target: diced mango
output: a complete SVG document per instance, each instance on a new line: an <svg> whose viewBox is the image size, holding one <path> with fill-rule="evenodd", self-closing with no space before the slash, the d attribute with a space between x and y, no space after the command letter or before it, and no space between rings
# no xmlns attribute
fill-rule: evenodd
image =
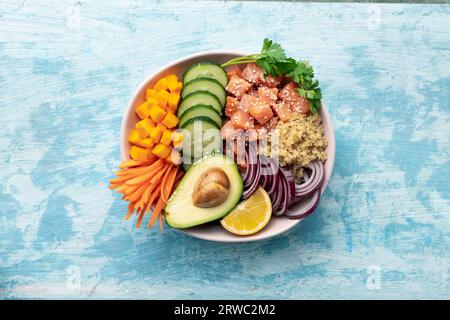
<svg viewBox="0 0 450 320"><path fill-rule="evenodd" d="M132 129L128 138L128 141L133 144L137 144L135 143L138 142L141 138L140 134L139 133L136 129Z"/></svg>
<svg viewBox="0 0 450 320"><path fill-rule="evenodd" d="M153 121L158 122L160 122L164 117L166 113L164 110L164 109L157 105L152 105L149 110L149 115Z"/></svg>
<svg viewBox="0 0 450 320"><path fill-rule="evenodd" d="M155 142L150 138L144 138L146 139L141 139L136 142L135 145L138 146L145 148L150 148L154 146L155 144Z"/></svg>
<svg viewBox="0 0 450 320"><path fill-rule="evenodd" d="M159 143L152 149L152 153L156 156L163 159L167 157L170 153L172 149L172 147L169 147L161 143Z"/></svg>
<svg viewBox="0 0 450 320"><path fill-rule="evenodd" d="M167 102L168 107L169 107L176 110L177 109L180 98L180 95L177 93L170 93L170 95Z"/></svg>
<svg viewBox="0 0 450 320"><path fill-rule="evenodd" d="M159 123L155 126L161 130L161 132L165 132L163 131L167 130L167 128L163 123Z"/></svg>
<svg viewBox="0 0 450 320"><path fill-rule="evenodd" d="M158 92L156 89L153 89L149 88L147 89L146 90L146 98L147 100L151 98L154 98Z"/></svg>
<svg viewBox="0 0 450 320"><path fill-rule="evenodd" d="M167 86L170 92L173 93L180 93L182 88L182 83L177 81L179 80L178 79L174 79L172 78L167 80Z"/></svg>
<svg viewBox="0 0 450 320"><path fill-rule="evenodd" d="M150 138L156 143L158 143L160 141L163 131L160 127L156 126L157 127L152 128L150 134Z"/></svg>
<svg viewBox="0 0 450 320"><path fill-rule="evenodd" d="M140 147L135 146L131 146L130 151L130 157L135 160L142 161L144 161L148 159L150 155L151 154L149 149L145 149Z"/></svg>
<svg viewBox="0 0 450 320"><path fill-rule="evenodd" d="M170 98L170 94L169 92L165 90L160 90L155 97L155 101L156 99L158 101L158 105L162 107L163 108L165 108L168 102L169 96Z"/></svg>
<svg viewBox="0 0 450 320"><path fill-rule="evenodd" d="M181 160L182 160L180 152L174 149L172 149L172 150L168 156L164 159L165 161L172 164L177 165L181 164Z"/></svg>
<svg viewBox="0 0 450 320"><path fill-rule="evenodd" d="M135 111L137 115L138 115L140 119L143 119L149 116L149 109L150 105L149 105L148 100L141 104L141 105L137 107Z"/></svg>
<svg viewBox="0 0 450 320"><path fill-rule="evenodd" d="M164 78L159 79L155 85L154 85L153 89L157 90L158 91L166 90L168 89L168 85L167 80L164 76Z"/></svg>
<svg viewBox="0 0 450 320"><path fill-rule="evenodd" d="M165 130L162 135L161 140L160 138L160 143L162 143L168 146L171 144L172 138L171 140L172 135L172 131L168 130Z"/></svg>
<svg viewBox="0 0 450 320"><path fill-rule="evenodd" d="M178 77L174 74L169 74L171 75L167 75L166 78L165 76L167 83L169 83L173 81L178 81Z"/></svg>
<svg viewBox="0 0 450 320"><path fill-rule="evenodd" d="M139 133L142 138L146 138L149 136L150 132L150 131L155 125L155 123L149 118L144 118L144 119L138 122L135 127L136 127L136 129Z"/></svg>
<svg viewBox="0 0 450 320"><path fill-rule="evenodd" d="M166 127L171 128L175 127L178 123L179 120L178 119L175 115L169 112L168 112L164 118L161 123L163 123Z"/></svg>
<svg viewBox="0 0 450 320"><path fill-rule="evenodd" d="M153 105L158 105L158 100L155 99L155 97L151 97L147 99L147 101L150 107Z"/></svg>

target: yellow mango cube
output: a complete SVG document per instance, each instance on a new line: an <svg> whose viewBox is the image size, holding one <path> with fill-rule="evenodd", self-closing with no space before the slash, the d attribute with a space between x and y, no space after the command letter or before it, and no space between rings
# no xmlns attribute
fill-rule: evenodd
<svg viewBox="0 0 450 320"><path fill-rule="evenodd" d="M170 145L172 140L171 135L172 137L172 131L168 130L165 130L162 135L161 140L160 138L160 143L162 143L167 146L169 146Z"/></svg>
<svg viewBox="0 0 450 320"><path fill-rule="evenodd" d="M143 102L141 105L137 107L135 111L139 118L142 119L143 119L149 116L149 114L150 108L149 110L150 105L149 105L148 101Z"/></svg>
<svg viewBox="0 0 450 320"><path fill-rule="evenodd" d="M158 143L160 141L162 134L164 130L163 130L159 127L155 126L157 127L152 128L150 134L150 138L156 143Z"/></svg>
<svg viewBox="0 0 450 320"><path fill-rule="evenodd" d="M144 161L148 159L149 159L150 153L151 155L150 150L143 148L135 146L131 146L129 153L131 158L138 161Z"/></svg>
<svg viewBox="0 0 450 320"><path fill-rule="evenodd" d="M158 105L162 107L163 108L165 108L168 102L169 96L170 98L170 94L169 92L165 90L161 90L156 94L155 99L156 100L158 101Z"/></svg>
<svg viewBox="0 0 450 320"><path fill-rule="evenodd" d="M150 148L154 146L155 145L155 141L152 141L154 140L150 138L146 138L144 139L140 139L137 143L136 141L136 145L145 148Z"/></svg>
<svg viewBox="0 0 450 320"><path fill-rule="evenodd" d="M182 82L178 82L178 79L177 79L172 78L167 80L167 86L171 94L172 93L180 93L182 88Z"/></svg>
<svg viewBox="0 0 450 320"><path fill-rule="evenodd" d="M172 128L176 126L178 124L179 120L175 115L169 112L168 112L164 118L161 123L165 125L168 128Z"/></svg>
<svg viewBox="0 0 450 320"><path fill-rule="evenodd" d="M129 138L128 136L128 141L133 144L137 144L135 143L138 142L141 138L141 137L139 133L136 129L133 129L130 133Z"/></svg>
<svg viewBox="0 0 450 320"><path fill-rule="evenodd" d="M149 118L144 118L144 119L138 122L135 127L136 129L139 133L142 138L146 138L149 136L150 132L150 131L155 125L155 123Z"/></svg>
<svg viewBox="0 0 450 320"><path fill-rule="evenodd" d="M169 74L171 75L167 75L166 78L165 76L167 83L169 83L173 81L178 81L178 77L174 74Z"/></svg>
<svg viewBox="0 0 450 320"><path fill-rule="evenodd" d="M151 98L154 98L158 92L156 89L153 89L149 88L147 89L146 90L146 98L147 100Z"/></svg>
<svg viewBox="0 0 450 320"><path fill-rule="evenodd" d="M169 147L161 143L159 143L152 149L152 153L156 156L163 159L167 157L170 153L172 149L172 147Z"/></svg>
<svg viewBox="0 0 450 320"><path fill-rule="evenodd" d="M157 90L158 91L167 90L168 88L167 80L166 78L162 78L157 81L158 82L154 85L153 89Z"/></svg>
<svg viewBox="0 0 450 320"><path fill-rule="evenodd" d="M168 107L169 107L176 110L178 106L180 99L180 95L177 93L170 93L167 103Z"/></svg>
<svg viewBox="0 0 450 320"><path fill-rule="evenodd" d="M164 110L164 109L157 105L152 105L149 110L149 115L153 121L158 122L160 122L164 117L166 113Z"/></svg>

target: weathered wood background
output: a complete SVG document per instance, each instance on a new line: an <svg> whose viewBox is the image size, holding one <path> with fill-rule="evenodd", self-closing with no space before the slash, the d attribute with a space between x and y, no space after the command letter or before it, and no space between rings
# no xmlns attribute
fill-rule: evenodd
<svg viewBox="0 0 450 320"><path fill-rule="evenodd" d="M399 5L251 2L106 1L2 1L0 5L0 250L0 298L7 298L298 298L450 298L450 5ZM334 175L317 211L292 231L270 240L245 244L220 244L193 239L173 229L138 230L122 219L127 205L106 186L119 162L119 132L122 113L134 89L143 78L157 68L179 57L202 50L230 48L253 52L259 50L264 36L281 42L289 55L310 60L320 81L336 132L337 154Z"/></svg>

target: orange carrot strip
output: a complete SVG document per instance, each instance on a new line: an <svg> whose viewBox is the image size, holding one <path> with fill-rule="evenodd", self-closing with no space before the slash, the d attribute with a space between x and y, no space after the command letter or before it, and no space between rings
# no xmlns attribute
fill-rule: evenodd
<svg viewBox="0 0 450 320"><path fill-rule="evenodd" d="M110 180L110 184L113 184L122 183L134 177L127 175L126 176L122 176L118 177L115 178Z"/></svg>
<svg viewBox="0 0 450 320"><path fill-rule="evenodd" d="M149 222L148 227L152 227L156 219L163 208L165 204L165 203L161 197L160 197L152 213L152 215Z"/></svg>
<svg viewBox="0 0 450 320"><path fill-rule="evenodd" d="M158 163L158 165L154 167L152 167L152 169L145 174L138 176L126 182L129 185L140 184L144 182L152 177L160 170L163 165L163 161L165 161L161 159L160 158L161 162L158 161L154 164Z"/></svg>
<svg viewBox="0 0 450 320"><path fill-rule="evenodd" d="M166 171L163 179L161 183L162 185L161 196L163 199L163 200L167 202L167 197L168 199L166 192L167 192L167 188L166 187L168 179L171 174L173 167L174 166L170 166Z"/></svg>
<svg viewBox="0 0 450 320"><path fill-rule="evenodd" d="M128 220L131 216L134 211L134 203L130 203L128 207L128 211L125 217L125 220Z"/></svg>
<svg viewBox="0 0 450 320"><path fill-rule="evenodd" d="M167 202L170 195L173 191L174 190L174 186L177 174L178 174L179 167L175 167L170 177L169 177L167 185L164 187L166 187L165 196L166 194L166 199L165 201Z"/></svg>
<svg viewBox="0 0 450 320"><path fill-rule="evenodd" d="M123 185L120 183L111 183L109 186L110 189L112 190L117 188Z"/></svg>
<svg viewBox="0 0 450 320"><path fill-rule="evenodd" d="M123 169L125 168L129 168L137 166L145 165L154 162L156 159L156 157L153 157L148 160L144 161L139 161L131 159L123 161L123 162L119 164L119 168Z"/></svg>
<svg viewBox="0 0 450 320"><path fill-rule="evenodd" d="M148 212L150 209L152 205L155 201L156 197L160 195L161 185L162 184L158 184L155 190L153 191L148 200L147 203L145 210L145 212Z"/></svg>
<svg viewBox="0 0 450 320"><path fill-rule="evenodd" d="M142 166L138 167L129 169L125 169L121 170L119 175L126 175L135 176L147 173L147 172L152 170L152 167L150 166ZM117 172L116 175L118 175Z"/></svg>
<svg viewBox="0 0 450 320"><path fill-rule="evenodd" d="M164 166L151 180L152 183L156 183L161 177L161 176L165 174L167 169L170 164L168 164Z"/></svg>
<svg viewBox="0 0 450 320"><path fill-rule="evenodd" d="M139 217L136 224L136 228L140 228L141 223L144 215L144 210L140 210Z"/></svg>
<svg viewBox="0 0 450 320"><path fill-rule="evenodd" d="M145 190L150 184L152 182L148 181L144 183L138 188L138 189L131 194L130 195L129 200L131 201L135 201L139 199L142 195Z"/></svg>

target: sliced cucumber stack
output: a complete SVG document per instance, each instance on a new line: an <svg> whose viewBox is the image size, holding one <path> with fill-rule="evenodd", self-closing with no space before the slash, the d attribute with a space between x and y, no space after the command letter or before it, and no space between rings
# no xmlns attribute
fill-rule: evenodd
<svg viewBox="0 0 450 320"><path fill-rule="evenodd" d="M192 80L185 84L181 94L182 99L188 95L194 92L201 91L207 91L215 95L218 99L224 108L226 101L226 92L224 88L219 81L211 78L197 78Z"/></svg>
<svg viewBox="0 0 450 320"><path fill-rule="evenodd" d="M204 61L199 63L198 63L191 66L186 70L183 76L183 85L185 85L189 82L195 79L200 78L211 78L217 80L221 84L224 89L228 83L228 78L226 72L220 65L213 62Z"/></svg>
<svg viewBox="0 0 450 320"><path fill-rule="evenodd" d="M222 127L222 118L221 116L212 106L208 105L201 104L199 105L195 105L186 110L183 114L181 114L179 123L179 127L183 127L186 122L195 117L203 116L209 118L215 122L219 128Z"/></svg>
<svg viewBox="0 0 450 320"><path fill-rule="evenodd" d="M190 108L197 105L201 104L205 105L209 105L217 111L221 116L223 107L222 105L216 96L208 91L196 91L198 92L193 92L185 96L182 100L178 108L177 117L180 118L182 114L186 112Z"/></svg>
<svg viewBox="0 0 450 320"><path fill-rule="evenodd" d="M186 130L183 141L183 156L191 157L194 161L208 155L214 154L222 151L222 140L220 132L220 126L208 117L204 116L197 116L189 119L180 126L181 129Z"/></svg>

